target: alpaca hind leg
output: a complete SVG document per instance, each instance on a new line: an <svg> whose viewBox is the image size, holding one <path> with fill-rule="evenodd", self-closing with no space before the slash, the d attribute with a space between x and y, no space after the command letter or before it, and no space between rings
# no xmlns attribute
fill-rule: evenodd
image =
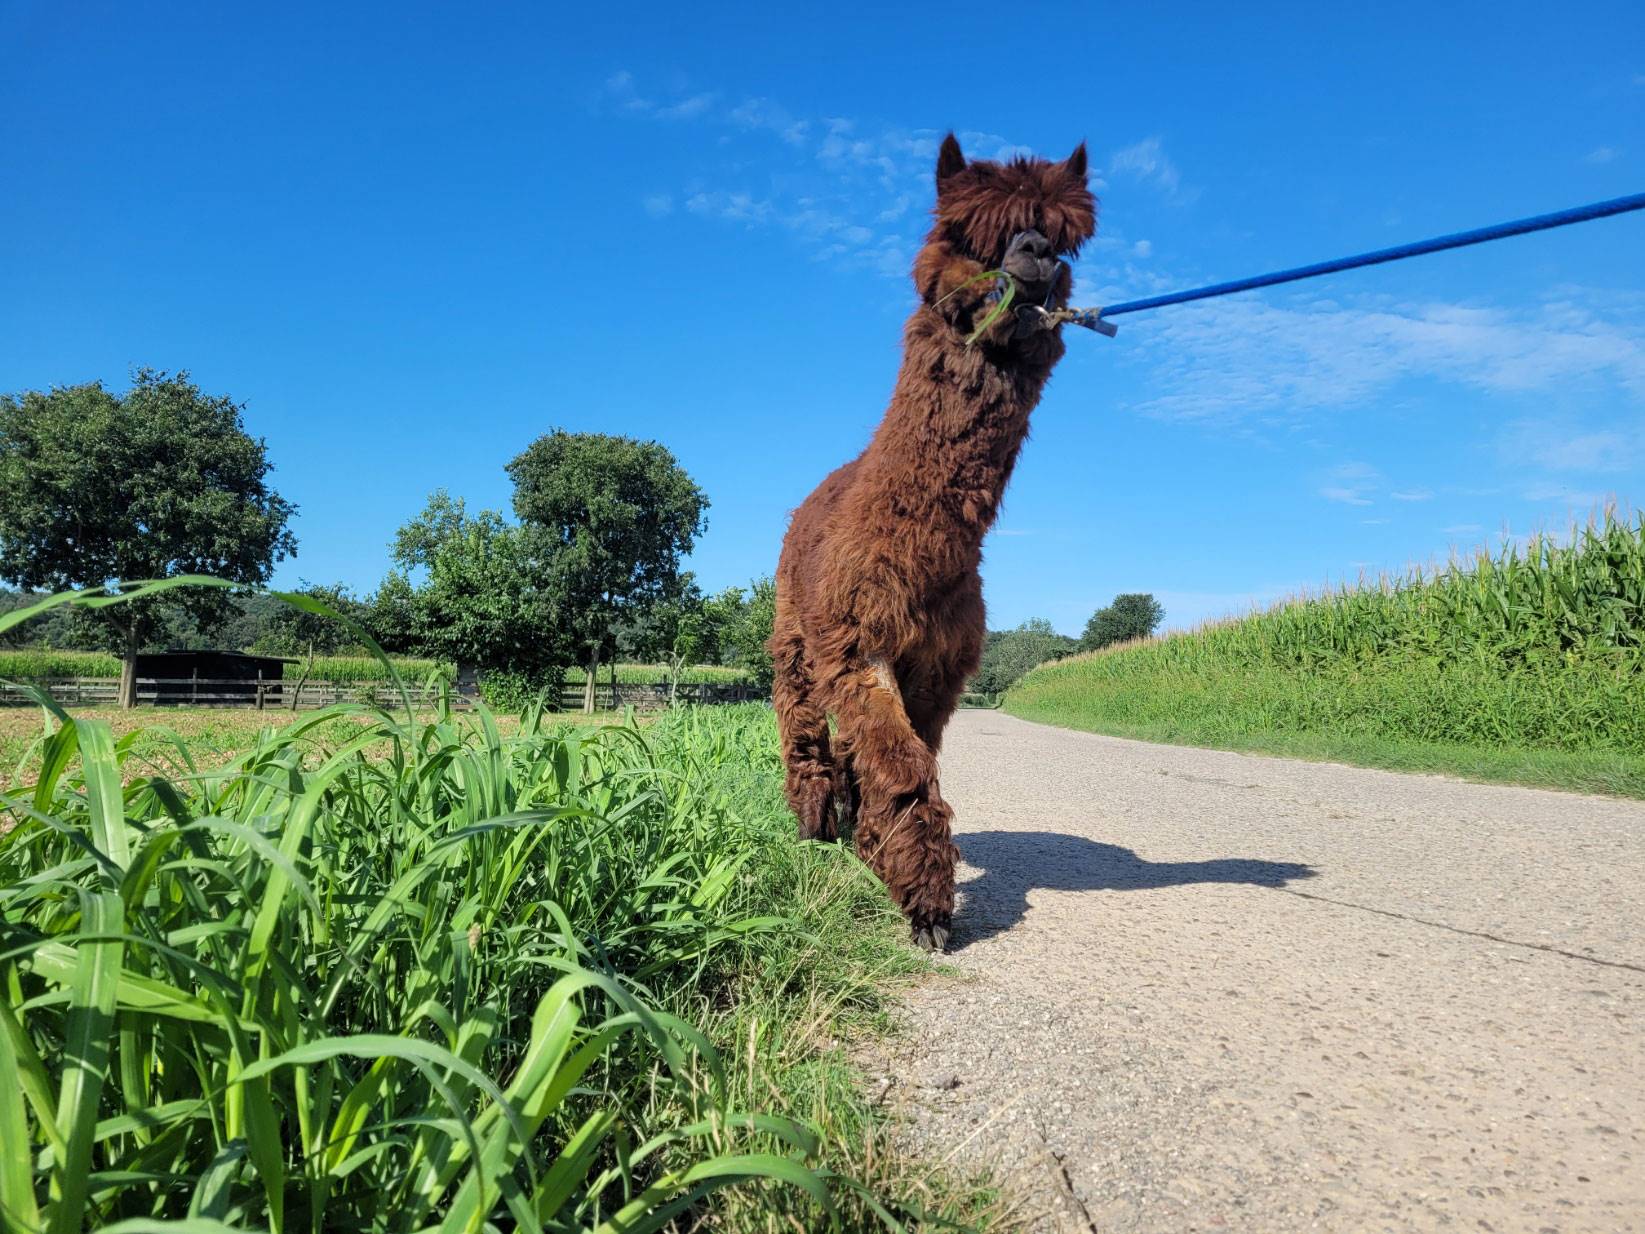
<svg viewBox="0 0 1645 1234"><path fill-rule="evenodd" d="M804 662L803 645L796 638L776 647L773 699L786 771L785 788L788 801L797 819L800 838L830 841L837 838L833 789L836 773L830 746L827 716L816 700L815 691Z"/></svg>
<svg viewBox="0 0 1645 1234"><path fill-rule="evenodd" d="M957 850L951 840L951 811L938 790L935 757L911 726L896 680L884 662L871 662L862 668L842 675L834 692L841 737L850 749L862 796L855 838L857 852L886 884L889 892L908 917L914 941L927 950L942 950L951 930Z"/></svg>

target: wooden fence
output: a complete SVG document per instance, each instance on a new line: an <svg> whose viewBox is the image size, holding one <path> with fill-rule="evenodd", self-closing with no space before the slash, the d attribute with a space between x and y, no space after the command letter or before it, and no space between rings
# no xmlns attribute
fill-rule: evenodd
<svg viewBox="0 0 1645 1234"><path fill-rule="evenodd" d="M356 703L387 708L401 706L401 693L391 684L378 682L282 681L138 678L137 699L139 705L237 708L263 710L310 710L342 703ZM64 706L114 707L118 701L118 678L60 678L29 681ZM608 711L630 706L640 710L654 710L669 706L671 691L667 683L605 683L596 684L595 706ZM765 694L748 683L680 683L674 696L679 702L710 705L764 700ZM445 693L454 708L470 708L474 699L456 693L454 689L407 684L406 693L415 708L434 707ZM561 711L577 711L583 707L585 688L583 684L564 684L559 688L556 700ZM17 687L0 684L0 706L32 704L33 700Z"/></svg>

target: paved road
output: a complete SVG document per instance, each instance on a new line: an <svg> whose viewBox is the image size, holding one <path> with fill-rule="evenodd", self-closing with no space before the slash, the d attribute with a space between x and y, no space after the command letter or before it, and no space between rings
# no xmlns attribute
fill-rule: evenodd
<svg viewBox="0 0 1645 1234"><path fill-rule="evenodd" d="M886 1063L887 1099L906 1106L914 1135L940 1156L992 1164L1013 1177L1025 1222L1043 1230L1645 1231L1645 804L1125 741L1037 726L992 712L963 712L950 729L941 765L965 860L952 975L936 974L911 994L912 1031Z"/></svg>

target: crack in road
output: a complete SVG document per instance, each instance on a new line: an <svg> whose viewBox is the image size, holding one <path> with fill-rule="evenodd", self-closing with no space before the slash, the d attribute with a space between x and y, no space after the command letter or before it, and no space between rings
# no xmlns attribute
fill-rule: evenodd
<svg viewBox="0 0 1645 1234"><path fill-rule="evenodd" d="M1645 965L1586 955L1550 945L1508 938L1487 932L1472 930L1372 906L1346 901L1285 887L1272 887L1267 889L1308 900L1335 905L1448 932L1516 947L1544 952L1601 966L1645 973Z"/></svg>

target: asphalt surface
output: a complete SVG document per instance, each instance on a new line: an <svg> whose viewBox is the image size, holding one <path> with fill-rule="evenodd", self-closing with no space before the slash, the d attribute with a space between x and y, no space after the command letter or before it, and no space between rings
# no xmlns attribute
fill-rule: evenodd
<svg viewBox="0 0 1645 1234"><path fill-rule="evenodd" d="M939 1158L990 1166L1006 1179L1021 1225L1048 1231L1336 1230L1645 1231L1645 804L1144 743L1052 729L991 712L961 712L949 730L940 766L965 862L950 972L937 971L909 996L909 1032L873 1065L885 1100L907 1114L906 1133Z"/></svg>

